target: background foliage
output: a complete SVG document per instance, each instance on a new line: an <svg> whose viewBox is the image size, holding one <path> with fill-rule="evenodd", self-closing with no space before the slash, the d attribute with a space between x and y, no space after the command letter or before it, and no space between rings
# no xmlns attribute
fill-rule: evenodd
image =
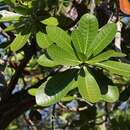
<svg viewBox="0 0 130 130"><path fill-rule="evenodd" d="M95 130L128 130L130 122L129 117L129 97L130 91L129 87L130 73L129 34L129 17L126 17L119 9L119 2L110 0L79 0L52 0L1 0L0 37L1 38L0 45L0 106L0 130L42 130L47 129L74 130Z"/></svg>

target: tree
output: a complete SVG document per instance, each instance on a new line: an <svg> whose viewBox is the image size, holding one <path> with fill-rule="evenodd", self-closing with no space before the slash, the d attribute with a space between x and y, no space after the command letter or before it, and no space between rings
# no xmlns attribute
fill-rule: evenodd
<svg viewBox="0 0 130 130"><path fill-rule="evenodd" d="M55 1L47 0L17 0L19 1L11 0L1 0L3 4L9 5L9 12L5 11L1 12L1 30L3 36L6 37L7 41L1 44L1 48L5 48L2 52L4 56L1 56L3 64L3 68L1 74L4 82L1 81L2 87L1 91L0 112L0 129L3 130L7 127L12 120L16 118L24 112L30 109L44 108L51 105L55 106L59 102L75 100L79 101L79 106L83 104L87 105L90 113L94 111L93 120L96 120L96 110L100 105L100 103L107 102L105 106L106 114L106 118L105 122L107 122L108 108L107 104L112 103L116 106L119 102L119 96L122 100L123 94L126 99L129 94L127 86L129 81L130 73L130 65L122 62L125 60L128 61L126 51L122 52L122 50L118 51L113 47L120 41L119 37L114 37L119 33L117 29L119 28L117 23L119 22L118 3L111 1L77 1L53 0ZM124 81L126 90L120 89L115 81L116 78L119 78L119 82ZM110 16L117 9L116 21ZM94 128L96 124L94 122L89 126ZM21 86L21 90L15 90L20 86ZM81 121L82 119L82 113L81 115ZM118 103L113 103L118 101ZM98 107L95 106L96 103ZM109 7L109 9L105 10Z"/></svg>

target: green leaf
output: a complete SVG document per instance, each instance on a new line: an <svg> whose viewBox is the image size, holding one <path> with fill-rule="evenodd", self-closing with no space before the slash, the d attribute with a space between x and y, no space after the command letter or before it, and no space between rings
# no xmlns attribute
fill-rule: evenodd
<svg viewBox="0 0 130 130"><path fill-rule="evenodd" d="M60 47L68 51L72 51L73 50L71 46L71 39L69 35L66 33L68 32L66 32L60 28L55 26L47 26L46 31L47 31L48 37L51 42L55 43Z"/></svg>
<svg viewBox="0 0 130 130"><path fill-rule="evenodd" d="M14 7L14 4L16 4L16 0L4 0L4 2L12 7Z"/></svg>
<svg viewBox="0 0 130 130"><path fill-rule="evenodd" d="M21 16L14 16L10 17L2 17L0 18L0 22L7 22L18 21L20 17Z"/></svg>
<svg viewBox="0 0 130 130"><path fill-rule="evenodd" d="M82 53L84 53L85 45L86 44L82 36L81 37L81 33L77 30L74 30L76 31L72 32L71 36L73 43L73 45L76 51L76 53L78 57L81 61L85 61L86 60L86 56Z"/></svg>
<svg viewBox="0 0 130 130"><path fill-rule="evenodd" d="M10 31L15 30L15 26L12 24L8 26L3 30L6 32Z"/></svg>
<svg viewBox="0 0 130 130"><path fill-rule="evenodd" d="M54 17L49 17L49 18L41 21L41 23L42 23L49 26L55 26L59 24L57 19Z"/></svg>
<svg viewBox="0 0 130 130"><path fill-rule="evenodd" d="M66 96L62 98L61 101L65 102L69 102L75 99L77 99L73 96Z"/></svg>
<svg viewBox="0 0 130 130"><path fill-rule="evenodd" d="M115 36L117 28L116 30L116 24L114 23L109 23L107 24L101 28L99 32L92 43L89 48L89 53L86 54L90 57L92 55L93 57L100 53L105 48L111 43Z"/></svg>
<svg viewBox="0 0 130 130"><path fill-rule="evenodd" d="M50 46L50 43L48 39L47 40L47 35L42 32L38 32L36 35L36 39L39 47L44 49Z"/></svg>
<svg viewBox="0 0 130 130"><path fill-rule="evenodd" d="M48 106L56 103L60 101L63 97L67 95L68 92L76 87L77 87L76 84L75 77L77 73L77 70L73 69L74 70L68 70L64 72L58 74L49 79L46 84L41 85L36 94L36 103L39 105L44 106Z"/></svg>
<svg viewBox="0 0 130 130"><path fill-rule="evenodd" d="M109 84L108 89L108 90L106 94L102 95L102 100L108 102L113 103L111 102L116 102L119 98L119 91L117 87L115 86L110 86Z"/></svg>
<svg viewBox="0 0 130 130"><path fill-rule="evenodd" d="M61 48L54 44L50 46L47 50L48 53L51 59L56 63L60 65L72 66L79 65L81 63L77 58L73 51L71 52L69 52Z"/></svg>
<svg viewBox="0 0 130 130"><path fill-rule="evenodd" d="M57 66L57 62L56 64L53 60L48 59L45 55L41 55L43 56L40 56L38 60L38 64L42 65L40 66L52 67Z"/></svg>
<svg viewBox="0 0 130 130"><path fill-rule="evenodd" d="M26 15L31 14L31 12L30 8L26 7L28 6L23 5L19 5L15 7L15 12L17 12L19 14Z"/></svg>
<svg viewBox="0 0 130 130"><path fill-rule="evenodd" d="M94 103L98 102L101 98L100 99L101 95L100 89L95 79L91 74L87 68L85 66L82 70L81 68L80 74L78 78L78 85L79 91L82 97L83 98L87 101L93 103Z"/></svg>
<svg viewBox="0 0 130 130"><path fill-rule="evenodd" d="M18 21L22 15L12 12L4 10L2 10L1 12L0 10L0 14L1 18L0 16L0 22L7 22Z"/></svg>
<svg viewBox="0 0 130 130"><path fill-rule="evenodd" d="M91 14L86 14L82 16L79 22L79 28L73 32L72 33L71 37L72 37L73 44L77 52L78 55L78 51L79 52L83 54L87 54L85 53L89 51L88 48L91 44L98 31L98 22L95 16Z"/></svg>
<svg viewBox="0 0 130 130"><path fill-rule="evenodd" d="M107 60L112 57L122 57L127 56L123 53L114 51L115 50L110 50L106 51L89 60L89 61L86 62L89 64L93 64Z"/></svg>
<svg viewBox="0 0 130 130"><path fill-rule="evenodd" d="M99 63L94 64L96 65L105 69L106 69L112 73L117 74L123 76L130 77L130 65L128 64L123 63L115 61L114 61L108 60L110 61L106 61Z"/></svg>
<svg viewBox="0 0 130 130"><path fill-rule="evenodd" d="M31 88L33 89L29 89L28 92L30 95L35 96L38 89L36 88Z"/></svg>
<svg viewBox="0 0 130 130"><path fill-rule="evenodd" d="M23 35L20 33L19 33L11 44L10 46L12 51L17 51L23 47L27 42L29 38L30 34Z"/></svg>

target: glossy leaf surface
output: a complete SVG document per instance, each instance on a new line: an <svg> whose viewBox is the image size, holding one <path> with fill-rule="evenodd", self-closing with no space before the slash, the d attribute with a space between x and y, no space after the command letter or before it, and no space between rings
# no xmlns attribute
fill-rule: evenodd
<svg viewBox="0 0 130 130"><path fill-rule="evenodd" d="M92 54L92 56L96 56L98 54L111 43L115 36L117 30L116 28L116 24L114 23L109 23L107 24L101 28L99 32L96 36L93 42L92 43L89 48L90 50L88 54L89 58Z"/></svg>
<svg viewBox="0 0 130 130"><path fill-rule="evenodd" d="M38 44L40 48L44 48L43 49L48 47L50 44L47 38L46 34L45 34L42 32L38 32L36 35L36 39Z"/></svg>
<svg viewBox="0 0 130 130"><path fill-rule="evenodd" d="M128 64L123 63L115 61L114 61L108 60L110 61L105 61L100 63L96 63L96 65L105 69L106 69L112 73L117 74L123 76L130 77L130 65Z"/></svg>
<svg viewBox="0 0 130 130"><path fill-rule="evenodd" d="M47 50L47 51L49 55L55 63L60 64L58 65L63 65L72 66L80 64L80 62L77 58L75 54L71 52L71 53L61 48L54 44L50 46Z"/></svg>
<svg viewBox="0 0 130 130"><path fill-rule="evenodd" d="M27 42L29 38L30 34L27 34L23 35L20 33L19 33L11 44L10 46L12 51L17 51L23 47Z"/></svg>
<svg viewBox="0 0 130 130"><path fill-rule="evenodd" d="M82 16L79 22L79 26L78 29L73 32L72 33L72 37L71 35L73 43L73 44L78 54L78 52L79 52L83 54L87 54L86 53L88 50L89 52L88 47L92 42L97 33L98 29L98 22L95 16L91 14L86 14Z"/></svg>
<svg viewBox="0 0 130 130"><path fill-rule="evenodd" d="M120 52L117 52L113 50L109 50L107 51L102 53L93 58L88 61L89 64L92 64L100 62L107 60L112 57L122 57L126 56L126 55Z"/></svg>
<svg viewBox="0 0 130 130"><path fill-rule="evenodd" d="M59 24L57 19L54 17L49 17L49 18L42 21L40 22L42 23L49 26L55 26Z"/></svg>
<svg viewBox="0 0 130 130"><path fill-rule="evenodd" d="M56 26L47 26L46 31L47 31L48 37L49 38L51 42L55 43L60 47L68 51L72 51L73 50L71 46L71 39L69 35L66 33L68 32L66 32L60 28Z"/></svg>
<svg viewBox="0 0 130 130"><path fill-rule="evenodd" d="M98 102L101 98L101 94L100 89L95 79L91 74L87 68L85 66L80 72L80 74L78 78L78 85L79 91L82 97L83 98L87 101L93 103L94 103Z"/></svg>
<svg viewBox="0 0 130 130"><path fill-rule="evenodd" d="M58 64L56 63L52 60L48 59L45 55L41 55L38 60L38 62L41 66L52 67L56 66Z"/></svg>

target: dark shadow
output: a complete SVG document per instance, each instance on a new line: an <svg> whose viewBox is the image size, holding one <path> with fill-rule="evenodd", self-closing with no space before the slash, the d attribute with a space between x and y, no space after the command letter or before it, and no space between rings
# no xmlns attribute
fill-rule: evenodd
<svg viewBox="0 0 130 130"><path fill-rule="evenodd" d="M48 96L52 96L56 94L61 91L70 84L73 79L74 81L77 75L77 69L70 69L72 70L67 70L63 72L59 73L54 76L49 80L48 81L45 88L45 92Z"/></svg>
<svg viewBox="0 0 130 130"><path fill-rule="evenodd" d="M102 70L96 69L98 68L95 68L91 69L91 74L93 75L99 86L102 94L106 94L108 91L108 85L113 85L113 84L112 80L107 77Z"/></svg>
<svg viewBox="0 0 130 130"><path fill-rule="evenodd" d="M128 88L124 88L126 89L122 91L119 98L120 101L127 101L129 99L130 95L130 86L126 87Z"/></svg>

